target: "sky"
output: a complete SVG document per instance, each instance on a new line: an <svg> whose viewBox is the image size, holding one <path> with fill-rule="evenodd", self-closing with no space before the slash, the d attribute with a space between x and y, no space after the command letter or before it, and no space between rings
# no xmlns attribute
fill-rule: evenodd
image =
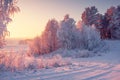
<svg viewBox="0 0 120 80"><path fill-rule="evenodd" d="M8 31L10 31L10 38L33 38L37 36L41 35L41 34L45 27L48 20L55 18L56 20L61 21L63 18L65 14L69 14L71 18L73 18L77 21L79 21L81 19L81 15L83 11L84 11L86 7L95 6L98 8L99 13L100 13L104 14L108 8L112 7L110 6L115 6L119 5L120 1L120 0L18 0L17 6L18 5L20 7L21 11L13 16L12 18L13 20L8 26Z"/></svg>

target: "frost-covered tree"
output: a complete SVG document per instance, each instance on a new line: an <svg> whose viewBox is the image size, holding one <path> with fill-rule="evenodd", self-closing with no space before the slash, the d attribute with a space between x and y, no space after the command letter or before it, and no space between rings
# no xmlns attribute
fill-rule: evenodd
<svg viewBox="0 0 120 80"><path fill-rule="evenodd" d="M60 23L60 27L57 33L58 38L62 48L69 49L77 48L75 46L75 41L76 37L74 36L76 36L75 31L76 33L76 28L74 19L73 18L69 18L69 15L68 14L64 16L64 21L63 19Z"/></svg>
<svg viewBox="0 0 120 80"><path fill-rule="evenodd" d="M100 30L101 38L103 39L108 38L107 32L107 28L109 24L109 20L108 22L106 15L108 15L106 14L104 15L103 15L101 20L102 20L101 24L102 26Z"/></svg>
<svg viewBox="0 0 120 80"><path fill-rule="evenodd" d="M83 22L85 23L83 24L90 26L94 24L95 26L97 24L98 16L98 11L96 7L94 6L86 8L84 12L82 13L82 17L81 17Z"/></svg>
<svg viewBox="0 0 120 80"><path fill-rule="evenodd" d="M19 7L16 6L17 0L0 0L0 46L1 48L4 44L5 38L5 36L9 35L9 33L7 29L7 24L11 21L12 21L11 17L10 16L19 11L20 11Z"/></svg>
<svg viewBox="0 0 120 80"><path fill-rule="evenodd" d="M45 29L40 37L36 37L33 41L31 46L30 44L31 52L31 53L36 54L42 54L49 53L56 50L57 48L58 50L59 45L58 45L57 30L59 27L58 22L54 19L50 20L49 20L45 28Z"/></svg>
<svg viewBox="0 0 120 80"><path fill-rule="evenodd" d="M111 6L113 7L111 7L108 9L107 10L107 11L104 16L102 23L102 25L104 29L104 37L107 38L111 38L111 29L110 25L113 24L111 22L113 15L115 11L115 7Z"/></svg>
<svg viewBox="0 0 120 80"><path fill-rule="evenodd" d="M58 26L58 22L54 19L48 21L47 25L46 25L46 28L45 31L43 33L41 38L42 40L45 40L43 41L43 45L42 46L46 47L47 50L46 52L51 52L55 50L58 48L58 38L57 38L57 30L60 27ZM43 38L43 39L42 38ZM45 41L45 42L44 41Z"/></svg>
<svg viewBox="0 0 120 80"><path fill-rule="evenodd" d="M112 18L110 22L110 26L111 36L113 39L120 39L120 5L118 6L116 6L118 7L114 10Z"/></svg>

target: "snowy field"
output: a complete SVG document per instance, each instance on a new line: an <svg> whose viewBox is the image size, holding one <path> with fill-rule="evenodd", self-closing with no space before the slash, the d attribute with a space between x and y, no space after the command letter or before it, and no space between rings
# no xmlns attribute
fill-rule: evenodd
<svg viewBox="0 0 120 80"><path fill-rule="evenodd" d="M60 54L51 58L41 59L42 60L34 59L32 58L27 56L25 59L26 62L32 60L32 62L35 61L38 63L39 63L39 61L43 60L44 64L44 67L38 68L34 68L34 67L30 69L21 70L11 71L0 71L0 80L120 80L120 45L120 41L114 40L116 41L108 40L106 42L109 47L107 51L104 52L99 55L94 56L86 58L79 58L65 57L61 57ZM28 49L26 45L13 45L9 44L3 49L1 49L1 53L3 51L7 51L9 52L11 50L15 51L15 53L27 52L27 48Z"/></svg>

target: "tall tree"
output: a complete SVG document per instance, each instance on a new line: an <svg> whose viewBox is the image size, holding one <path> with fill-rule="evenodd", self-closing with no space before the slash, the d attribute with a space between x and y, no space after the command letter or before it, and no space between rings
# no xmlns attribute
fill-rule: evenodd
<svg viewBox="0 0 120 80"><path fill-rule="evenodd" d="M113 39L120 39L120 5L118 6L116 6L118 7L114 10L112 18L110 22L110 26L111 36Z"/></svg>
<svg viewBox="0 0 120 80"><path fill-rule="evenodd" d="M86 25L90 26L94 24L95 25L96 25L98 18L98 11L96 7L94 6L86 8L84 12L82 14L82 22Z"/></svg>
<svg viewBox="0 0 120 80"><path fill-rule="evenodd" d="M20 11L19 7L16 6L17 0L0 0L0 46L1 48L4 44L5 38L8 34L9 36L9 31L7 29L7 24L12 21L11 16L12 15L15 13Z"/></svg>
<svg viewBox="0 0 120 80"><path fill-rule="evenodd" d="M46 26L45 30L42 35L41 37L42 43L40 44L44 44L42 46L46 49L46 53L52 52L53 51L57 49L58 47L58 41L57 34L57 30L59 27L58 22L54 19L50 20L49 20Z"/></svg>
<svg viewBox="0 0 120 80"><path fill-rule="evenodd" d="M107 11L104 16L103 22L103 26L105 30L104 32L105 32L104 36L106 37L104 38L111 38L111 27L110 26L112 23L111 24L112 18L116 8L112 6L112 8L111 6L108 10L107 8Z"/></svg>

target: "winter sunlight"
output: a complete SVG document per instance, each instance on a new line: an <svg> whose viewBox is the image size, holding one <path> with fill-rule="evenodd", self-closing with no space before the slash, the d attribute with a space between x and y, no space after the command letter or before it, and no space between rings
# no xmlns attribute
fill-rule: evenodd
<svg viewBox="0 0 120 80"><path fill-rule="evenodd" d="M119 0L79 0L0 0L0 80L120 80L120 23L120 9Z"/></svg>

